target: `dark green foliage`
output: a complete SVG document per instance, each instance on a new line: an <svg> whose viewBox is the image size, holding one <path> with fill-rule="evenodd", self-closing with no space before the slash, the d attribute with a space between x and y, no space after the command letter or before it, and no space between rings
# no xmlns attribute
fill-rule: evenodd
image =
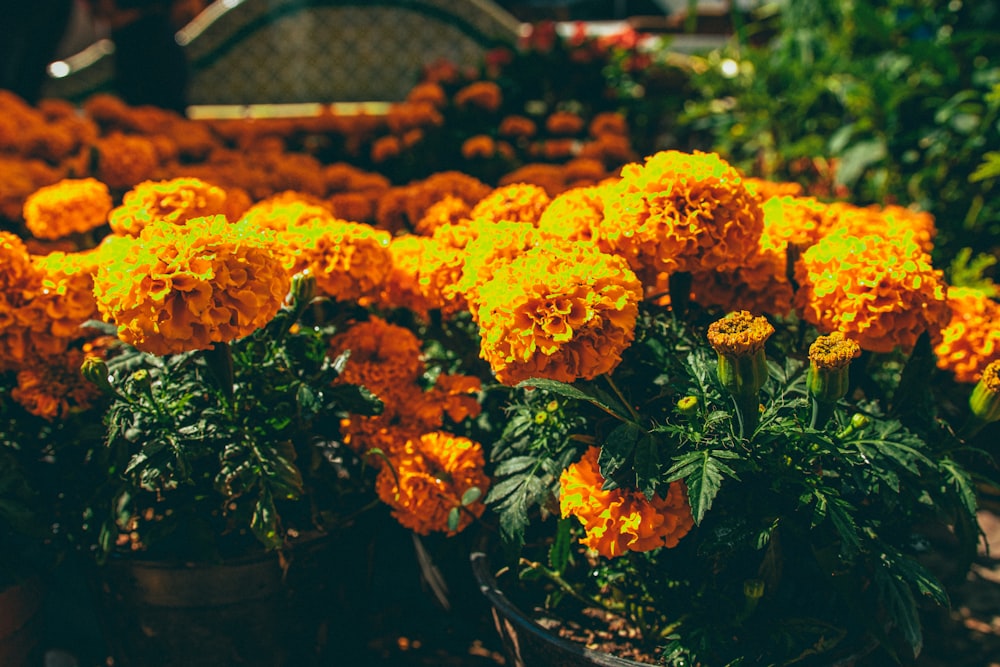
<svg viewBox="0 0 1000 667"><path fill-rule="evenodd" d="M362 387L334 383L345 359L328 357L326 342L331 331L323 325L296 326L307 305L295 303L279 312L272 322L245 338L205 351L158 357L126 347L107 363L115 398L107 413L106 483L92 502L96 515L112 510L102 524L99 542L106 552L129 535L151 554L199 560L222 558L259 545L269 549L281 548L289 531L306 531L330 525L356 511L367 499L363 467L352 452L338 442L339 419L348 413L375 414L381 407L377 399Z"/></svg>

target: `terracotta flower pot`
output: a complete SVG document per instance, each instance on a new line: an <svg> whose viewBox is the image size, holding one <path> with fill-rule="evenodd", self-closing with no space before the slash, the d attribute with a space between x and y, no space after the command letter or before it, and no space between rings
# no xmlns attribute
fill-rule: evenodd
<svg viewBox="0 0 1000 667"><path fill-rule="evenodd" d="M0 665L7 667L27 667L37 661L36 657L41 637L41 609L44 595L41 582L36 579L30 579L10 586L0 591Z"/></svg>
<svg viewBox="0 0 1000 667"><path fill-rule="evenodd" d="M256 667L302 667L319 664L327 634L345 632L343 624L337 625L338 616L347 616L344 590L337 579L356 576L342 567L336 552L345 550L344 543L328 535L301 543L288 553L289 565L285 574L277 553L262 553L220 564L184 564L124 558L113 559L100 570L97 591L105 636L116 665L127 667L217 667L221 665Z"/></svg>

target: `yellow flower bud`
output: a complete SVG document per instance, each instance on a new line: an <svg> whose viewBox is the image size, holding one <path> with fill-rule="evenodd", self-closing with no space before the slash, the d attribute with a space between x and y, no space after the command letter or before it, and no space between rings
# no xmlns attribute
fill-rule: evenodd
<svg viewBox="0 0 1000 667"><path fill-rule="evenodd" d="M818 337L809 348L810 367L808 373L807 385L810 396L821 402L835 403L846 395L849 384L849 363L860 354L860 347L855 341L846 338L842 332L836 331L828 335Z"/></svg>

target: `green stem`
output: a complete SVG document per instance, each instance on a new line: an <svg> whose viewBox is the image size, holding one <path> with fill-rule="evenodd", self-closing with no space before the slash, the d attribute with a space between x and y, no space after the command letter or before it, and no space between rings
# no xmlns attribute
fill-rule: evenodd
<svg viewBox="0 0 1000 667"><path fill-rule="evenodd" d="M626 406L634 422L638 423L641 419L640 415L636 411L618 387L609 374L604 374L603 376L606 380L619 400Z"/></svg>
<svg viewBox="0 0 1000 667"><path fill-rule="evenodd" d="M756 394L750 395L733 394L739 426L739 431L740 439L749 439L757 428L760 414L759 409L760 402Z"/></svg>
<svg viewBox="0 0 1000 667"><path fill-rule="evenodd" d="M824 401L818 400L814 395L811 399L812 407L810 426L811 429L820 429L826 424L832 415L834 410L834 404Z"/></svg>
<svg viewBox="0 0 1000 667"><path fill-rule="evenodd" d="M234 370L231 346L224 342L218 342L206 351L204 355L209 371L218 384L228 404L232 407L234 396Z"/></svg>
<svg viewBox="0 0 1000 667"><path fill-rule="evenodd" d="M540 563L523 558L519 559L520 564L541 572L561 589L575 599L588 606L595 605L607 611L612 611L612 608L608 606L605 602L599 599L591 599L581 594L558 573L546 567Z"/></svg>

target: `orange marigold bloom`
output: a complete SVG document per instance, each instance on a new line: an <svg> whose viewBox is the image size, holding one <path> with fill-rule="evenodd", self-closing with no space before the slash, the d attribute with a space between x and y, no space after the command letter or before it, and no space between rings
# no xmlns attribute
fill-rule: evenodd
<svg viewBox="0 0 1000 667"><path fill-rule="evenodd" d="M628 136L629 132L628 124L626 118L621 113L615 112L601 112L594 115L589 125L588 132L594 138L604 135Z"/></svg>
<svg viewBox="0 0 1000 667"><path fill-rule="evenodd" d="M947 323L948 311L942 272L932 267L930 257L922 249L911 232L889 239L878 235L853 236L843 229L829 234L804 252L795 267L795 279L799 286L794 303L802 318L823 332L840 331L856 341L864 349L876 352L891 352L897 345L907 352L912 348L920 334L926 330L934 331Z"/></svg>
<svg viewBox="0 0 1000 667"><path fill-rule="evenodd" d="M394 232L404 228L415 229L430 207L449 196L460 199L471 207L493 190L490 186L473 176L456 171L446 171L432 174L426 178L401 187L393 188L381 197L376 214L376 219L379 225Z"/></svg>
<svg viewBox="0 0 1000 667"><path fill-rule="evenodd" d="M84 179L65 179L55 184L41 188L26 199L23 212L26 227L35 237L45 239L56 239L75 233L82 233L103 225L107 220L108 213L112 208L112 200L106 185L92 178Z"/></svg>
<svg viewBox="0 0 1000 667"><path fill-rule="evenodd" d="M947 300L949 315L946 325L932 334L938 368L953 372L957 381L967 383L977 382L987 364L1000 359L1000 305L986 294L974 288L953 286L947 288Z"/></svg>
<svg viewBox="0 0 1000 667"><path fill-rule="evenodd" d="M724 270L739 267L755 252L763 229L763 214L757 198L746 189L738 172L717 155L695 151L692 155L672 150L660 152L647 158L644 164L629 164L624 167L614 195L605 199L605 220L600 231L600 239L617 253L627 258L632 268L649 280L660 272Z"/></svg>
<svg viewBox="0 0 1000 667"><path fill-rule="evenodd" d="M284 191L261 200L250 206L243 214L242 220L263 229L281 232L301 226L308 227L333 221L335 217L328 202L307 194L293 191Z"/></svg>
<svg viewBox="0 0 1000 667"><path fill-rule="evenodd" d="M361 384L379 396L390 394L399 387L414 384L424 370L424 365L421 342L410 329L389 323L373 315L369 320L354 323L349 329L333 336L329 342L329 355L335 357L348 350L351 354L338 381L350 384Z"/></svg>
<svg viewBox="0 0 1000 667"><path fill-rule="evenodd" d="M326 202L335 217L352 221L370 223L374 221L377 202L377 195L364 192L338 192L327 198Z"/></svg>
<svg viewBox="0 0 1000 667"><path fill-rule="evenodd" d="M56 337L72 339L82 336L81 325L88 320L97 319L99 315L93 291L93 276L104 257L99 248L75 253L55 252L32 258L41 278L40 288L33 300L32 306L45 317L39 317L40 321L48 322L48 331Z"/></svg>
<svg viewBox="0 0 1000 667"><path fill-rule="evenodd" d="M410 90L405 99L410 102L422 102L429 103L438 108L445 106L447 102L447 96L443 88L439 83L431 81L426 81L417 84Z"/></svg>
<svg viewBox="0 0 1000 667"><path fill-rule="evenodd" d="M748 190L757 195L763 202L774 197L797 197L802 196L804 190L801 184L793 182L779 182L753 177L744 177L744 183Z"/></svg>
<svg viewBox="0 0 1000 667"><path fill-rule="evenodd" d="M111 228L116 234L136 236L153 221L160 220L182 224L186 219L224 214L227 212L227 195L225 190L197 178L180 177L174 179L158 181L145 181L136 185L123 196L122 204L111 211L109 221Z"/></svg>
<svg viewBox="0 0 1000 667"><path fill-rule="evenodd" d="M560 165L543 163L530 163L506 174L499 179L498 185L502 187L507 185L522 184L532 184L543 188L551 198L566 190L566 174L564 166Z"/></svg>
<svg viewBox="0 0 1000 667"><path fill-rule="evenodd" d="M843 230L854 236L862 236L870 234L892 237L911 232L923 250L929 253L933 250L933 240L936 235L936 228L933 216L928 213L909 209L895 205L883 207L876 205L861 207L845 202L835 202L828 205L825 223L826 231Z"/></svg>
<svg viewBox="0 0 1000 667"><path fill-rule="evenodd" d="M577 158L591 158L600 160L605 164L612 166L618 166L639 159L629 137L625 135L607 133L600 135L589 141L584 142L575 153Z"/></svg>
<svg viewBox="0 0 1000 667"><path fill-rule="evenodd" d="M11 398L20 404L30 413L48 420L64 419L74 412L86 410L93 406L100 397L101 391L97 386L83 378L79 370L85 355L81 350L69 349L55 357L33 358L17 372L17 386L11 389Z"/></svg>
<svg viewBox="0 0 1000 667"><path fill-rule="evenodd" d="M490 81L478 81L467 85L455 93L454 100L455 105L460 108L471 106L479 108L489 112L495 112L500 108L503 98L502 91L497 83Z"/></svg>
<svg viewBox="0 0 1000 667"><path fill-rule="evenodd" d="M747 310L784 316L791 312L794 292L787 275L787 243L780 249L770 247L762 241L755 253L749 256L740 267L692 273L692 285L693 299L702 306L719 308L724 311Z"/></svg>
<svg viewBox="0 0 1000 667"><path fill-rule="evenodd" d="M377 173L364 170L345 162L338 162L324 166L322 172L327 188L331 192L363 192L372 191L383 192L391 188L391 181L383 175Z"/></svg>
<svg viewBox="0 0 1000 667"><path fill-rule="evenodd" d="M404 526L423 536L433 532L445 532L452 535L462 530L483 513L485 506L481 499L461 508L461 499L466 492L475 487L485 496L490 484L489 478L484 471L485 461L482 446L474 440L440 431L434 431L410 440L390 460L390 465L381 469L376 481L376 490L381 500L392 508L392 515ZM448 527L448 516L454 507L460 509L457 530L451 531Z"/></svg>
<svg viewBox="0 0 1000 667"><path fill-rule="evenodd" d="M585 120L576 113L566 111L555 111L546 118L545 123L545 128L547 132L557 135L573 135L577 134L583 130L585 126Z"/></svg>
<svg viewBox="0 0 1000 667"><path fill-rule="evenodd" d="M785 249L789 243L801 249L809 247L828 231L829 206L812 197L775 196L766 200L762 206L764 218L764 235L768 240L768 246Z"/></svg>
<svg viewBox="0 0 1000 667"><path fill-rule="evenodd" d="M541 156L548 160L555 161L563 160L578 155L580 151L580 143L576 140L569 138L552 138L544 141L541 145Z"/></svg>
<svg viewBox="0 0 1000 667"><path fill-rule="evenodd" d="M560 477L560 510L563 517L576 516L587 532L581 543L607 558L618 557L629 551L643 552L662 547L673 548L695 526L683 482L675 482L670 485L665 498L658 495L648 498L637 490L622 488L607 490L602 488L605 481L598 466L600 447L590 447L579 461L566 468Z"/></svg>
<svg viewBox="0 0 1000 667"><path fill-rule="evenodd" d="M568 382L593 378L614 369L620 360L622 351L631 344L642 291L641 284L622 258L601 253L588 244L544 243L523 253L512 261L497 268L493 278L479 289L478 316L481 338L480 356L489 362L498 380L510 386L535 376Z"/></svg>
<svg viewBox="0 0 1000 667"><path fill-rule="evenodd" d="M476 397L482 388L480 378L473 376L442 373L437 378L433 387L429 390L427 403L445 414L454 422L460 422L468 418L475 418L481 413L482 407Z"/></svg>
<svg viewBox="0 0 1000 667"><path fill-rule="evenodd" d="M483 198L472 208L469 217L474 219L514 221L536 223L542 213L548 206L551 200L545 189L539 186L527 183L516 183L498 187L491 193Z"/></svg>
<svg viewBox="0 0 1000 667"><path fill-rule="evenodd" d="M477 159L486 159L491 158L496 154L497 150L496 142L491 136L483 134L479 134L466 139L462 144L461 149L461 153L464 159L470 160Z"/></svg>
<svg viewBox="0 0 1000 667"><path fill-rule="evenodd" d="M553 198L537 220L538 229L548 235L574 241L597 241L597 231L604 217L604 201L605 191L599 186L572 188L561 193Z"/></svg>
<svg viewBox="0 0 1000 667"><path fill-rule="evenodd" d="M389 249L392 257L392 267L381 296L380 305L389 308L403 307L426 318L430 310L439 310L447 317L465 309L465 299L454 287L461 275L464 257L460 245L456 246L449 237L453 229L465 228L461 225L441 226L431 237L406 234L392 238Z"/></svg>
<svg viewBox="0 0 1000 667"><path fill-rule="evenodd" d="M510 115L503 118L500 123L498 128L498 132L500 136L511 138L518 138L520 137L529 138L533 136L537 133L537 126L535 122L526 116L516 115Z"/></svg>
<svg viewBox="0 0 1000 667"><path fill-rule="evenodd" d="M248 335L272 319L289 293L290 278L273 246L272 234L245 223L230 224L223 215L192 219L179 224L164 220L153 221L136 237L112 237L105 249L105 261L99 266L94 279L94 292L101 312L106 320L116 322L120 339L141 350L161 355L208 348L218 342L227 342Z"/></svg>
<svg viewBox="0 0 1000 667"><path fill-rule="evenodd" d="M308 270L315 276L317 291L337 301L357 301L365 305L378 294L391 269L391 256L389 250L390 234L366 224L337 219L332 216L316 217L277 233L275 239L286 270L292 275Z"/></svg>
<svg viewBox="0 0 1000 667"><path fill-rule="evenodd" d="M443 226L457 224L462 220L468 218L472 208L464 199L448 194L430 206L416 223L415 230L418 234L428 235L433 234L436 229Z"/></svg>
<svg viewBox="0 0 1000 667"><path fill-rule="evenodd" d="M495 222L485 218L471 218L466 225L473 235L464 246L463 258L459 280L445 290L447 295L456 290L463 297L474 320L478 320L479 292L483 285L492 279L499 268L515 259L526 251L542 242L546 237L533 226L520 222L503 220Z"/></svg>
<svg viewBox="0 0 1000 667"><path fill-rule="evenodd" d="M744 310L729 313L725 316L713 322L708 328L707 337L711 346L718 354L735 357L747 356L761 352L767 340L775 331L774 327L762 316L754 316L749 312Z"/></svg>
<svg viewBox="0 0 1000 667"><path fill-rule="evenodd" d="M151 178L160 164L159 154L154 143L148 138L114 132L97 140L94 145L97 152L97 168L96 177L110 188L117 190L124 189Z"/></svg>
<svg viewBox="0 0 1000 667"><path fill-rule="evenodd" d="M401 141L399 137L392 135L380 137L373 142L371 148L371 160L377 164L385 162L401 154L403 149Z"/></svg>

